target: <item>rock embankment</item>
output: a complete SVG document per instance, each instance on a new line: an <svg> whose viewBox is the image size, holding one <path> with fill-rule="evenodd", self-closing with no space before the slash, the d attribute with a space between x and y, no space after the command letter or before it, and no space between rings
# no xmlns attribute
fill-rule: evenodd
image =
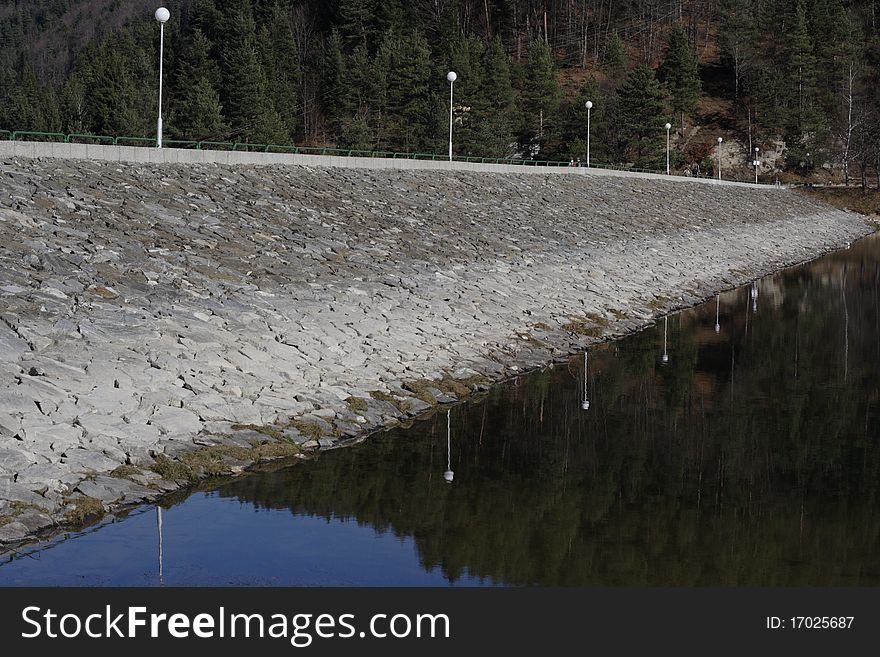
<svg viewBox="0 0 880 657"><path fill-rule="evenodd" d="M454 400L494 381L559 358L597 339L636 330L661 312L694 304L712 293L828 250L870 232L863 218L822 205L790 191L617 177L195 165L136 165L93 161L6 159L0 169L0 542L13 543L58 525L99 515L113 505L139 502L203 476L238 471L251 462L323 449Z"/></svg>

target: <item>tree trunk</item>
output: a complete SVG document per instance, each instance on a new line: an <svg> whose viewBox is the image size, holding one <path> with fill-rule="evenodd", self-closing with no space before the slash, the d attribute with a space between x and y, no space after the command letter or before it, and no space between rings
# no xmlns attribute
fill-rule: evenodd
<svg viewBox="0 0 880 657"><path fill-rule="evenodd" d="M484 0L484 5L486 25L487 40L490 41L492 40L492 34L490 14L488 0Z"/></svg>
<svg viewBox="0 0 880 657"><path fill-rule="evenodd" d="M854 84L855 76L854 65L851 61L847 81L846 95L844 99L846 104L847 112L847 122L844 142L843 165L845 186L848 186L849 180L849 165L851 154L852 137L854 128L853 119L854 91Z"/></svg>
<svg viewBox="0 0 880 657"><path fill-rule="evenodd" d="M549 44L548 21L548 15L546 9L543 14L544 36L545 45L549 48Z"/></svg>

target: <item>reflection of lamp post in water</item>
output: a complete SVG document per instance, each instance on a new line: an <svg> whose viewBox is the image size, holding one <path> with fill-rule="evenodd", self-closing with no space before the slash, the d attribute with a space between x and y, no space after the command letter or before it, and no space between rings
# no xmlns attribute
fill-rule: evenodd
<svg viewBox="0 0 880 657"><path fill-rule="evenodd" d="M588 354L585 350L584 357L584 370L583 385L584 383L583 392L583 399L581 402L581 406L582 410L587 411L590 407L590 403L588 399Z"/></svg>
<svg viewBox="0 0 880 657"><path fill-rule="evenodd" d="M162 510L158 503L156 507L157 513L158 543L159 580L160 584L164 584L163 569L163 542L162 519Z"/></svg>
<svg viewBox="0 0 880 657"><path fill-rule="evenodd" d="M451 469L451 411L447 410L447 468L443 475L444 478L447 483L452 483L454 478L454 473Z"/></svg>
<svg viewBox="0 0 880 657"><path fill-rule="evenodd" d="M716 298L716 315L715 332L718 333L720 332L720 294L718 294Z"/></svg>
<svg viewBox="0 0 880 657"><path fill-rule="evenodd" d="M752 285L750 293L752 302L752 309L753 313L756 313L757 309L758 290L757 285L757 281L754 281Z"/></svg>
<svg viewBox="0 0 880 657"><path fill-rule="evenodd" d="M668 315L664 317L663 349L663 353L661 357L661 363L664 364L668 363L669 359L667 348L667 341L668 319Z"/></svg>

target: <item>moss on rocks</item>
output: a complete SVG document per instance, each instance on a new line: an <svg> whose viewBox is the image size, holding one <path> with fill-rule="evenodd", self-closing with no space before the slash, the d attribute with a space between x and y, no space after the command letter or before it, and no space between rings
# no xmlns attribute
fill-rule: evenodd
<svg viewBox="0 0 880 657"><path fill-rule="evenodd" d="M588 313L583 319L578 318L574 318L568 323L563 326L564 329L572 333L592 338L597 338L602 336L604 331L608 326L609 322L607 318L592 313Z"/></svg>
<svg viewBox="0 0 880 657"><path fill-rule="evenodd" d="M357 397L349 397L345 400L353 412L362 413L368 410L368 403L365 399Z"/></svg>
<svg viewBox="0 0 880 657"><path fill-rule="evenodd" d="M284 437L280 429L276 427L267 425L243 424L234 424L230 427L236 431L240 431L249 430L263 434L280 441L284 440Z"/></svg>
<svg viewBox="0 0 880 657"><path fill-rule="evenodd" d="M290 421L289 425L299 431L302 435L307 437L312 440L317 440L327 435L323 428L315 422L299 419L295 419Z"/></svg>
<svg viewBox="0 0 880 657"><path fill-rule="evenodd" d="M87 496L79 496L70 500L75 505L73 509L67 511L65 515L65 521L70 524L77 527L81 527L104 516L105 511L103 503L99 500L95 498Z"/></svg>
<svg viewBox="0 0 880 657"><path fill-rule="evenodd" d="M371 391L370 395L373 399L390 403L402 414L406 414L411 410L412 406L408 400L396 397L382 391Z"/></svg>
<svg viewBox="0 0 880 657"><path fill-rule="evenodd" d="M117 467L109 473L109 476L121 479L127 479L136 474L140 474L141 469L135 466L128 464L124 464Z"/></svg>
<svg viewBox="0 0 880 657"><path fill-rule="evenodd" d="M164 455L157 456L151 469L164 479L172 481L183 481L191 483L207 477L226 475L232 473L232 468L228 462L229 459L254 463L264 460L295 456L301 453L300 448L291 442L267 442L245 447L226 445L215 445L188 452L175 459L171 459Z"/></svg>

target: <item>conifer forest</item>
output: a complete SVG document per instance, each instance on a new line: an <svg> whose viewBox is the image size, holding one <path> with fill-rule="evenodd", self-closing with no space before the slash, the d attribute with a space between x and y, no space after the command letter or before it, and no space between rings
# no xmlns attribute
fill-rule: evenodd
<svg viewBox="0 0 880 657"><path fill-rule="evenodd" d="M880 185L880 1L871 0L167 0L171 18L165 26L163 112L166 138L418 153L446 153L450 110L449 70L457 73L452 104L456 156L576 161L587 158L587 100L592 101L589 139L592 162L662 170L669 122L672 166L678 173L712 174L719 148L731 167L748 175L757 151L762 174L872 187ZM7 0L0 5L0 130L151 137L155 135L159 76L159 27L153 16L159 0Z"/></svg>

